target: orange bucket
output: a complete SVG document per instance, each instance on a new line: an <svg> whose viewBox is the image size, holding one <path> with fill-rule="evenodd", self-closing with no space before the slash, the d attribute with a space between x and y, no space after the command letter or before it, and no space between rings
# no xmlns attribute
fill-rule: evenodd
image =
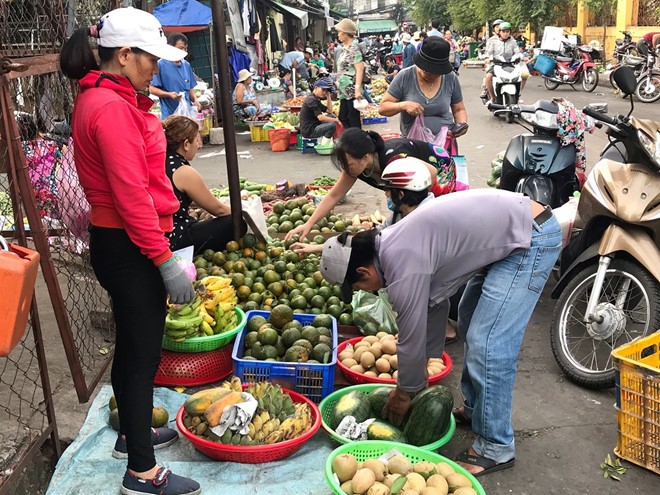
<svg viewBox="0 0 660 495"><path fill-rule="evenodd" d="M17 245L7 244L0 236L0 357L6 357L12 351L25 334L29 310L34 291L40 256L37 252Z"/></svg>
<svg viewBox="0 0 660 495"><path fill-rule="evenodd" d="M289 149L291 132L289 129L271 129L268 131L269 135L269 139L272 152L278 152L286 151Z"/></svg>

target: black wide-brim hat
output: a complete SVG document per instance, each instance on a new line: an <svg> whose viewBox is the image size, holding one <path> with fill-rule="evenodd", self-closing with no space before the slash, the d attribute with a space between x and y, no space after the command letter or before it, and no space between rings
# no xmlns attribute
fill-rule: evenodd
<svg viewBox="0 0 660 495"><path fill-rule="evenodd" d="M453 65L449 62L450 44L442 38L437 36L429 36L423 42L420 50L415 53L413 59L415 65L426 72L438 75L446 75L453 71Z"/></svg>

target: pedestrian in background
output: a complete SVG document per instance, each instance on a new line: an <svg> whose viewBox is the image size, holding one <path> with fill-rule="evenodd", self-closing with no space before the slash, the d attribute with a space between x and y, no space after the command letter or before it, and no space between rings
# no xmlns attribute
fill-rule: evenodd
<svg viewBox="0 0 660 495"><path fill-rule="evenodd" d="M402 62L403 68L409 67L414 64L413 60L413 56L416 52L416 48L411 42L411 35L405 32L402 37L403 44L404 46Z"/></svg>
<svg viewBox="0 0 660 495"><path fill-rule="evenodd" d="M153 450L168 446L178 439L178 432L168 428L151 429L154 378L161 359L161 350L168 295L170 303L185 304L196 296L192 283L174 258L167 235L173 228L172 214L180 207L165 171L166 140L161 123L156 116L148 112L153 102L143 94L158 71L158 60L181 61L187 53L167 44L160 23L152 14L133 8L120 8L107 13L96 25L79 29L64 43L60 56L60 69L70 79L78 81L79 90L74 105L72 123L75 163L80 183L91 206L91 217L89 249L91 264L100 284L109 294L116 328L115 347L111 379L121 421L119 434L112 453L115 458L128 458L128 466L120 489L121 493L134 495L164 493L171 495L195 495L201 492L199 484L191 479L176 475L156 462ZM86 477L87 493L100 490L99 485ZM89 37L97 39L99 63L89 43Z"/></svg>
<svg viewBox="0 0 660 495"><path fill-rule="evenodd" d="M359 110L355 108L354 102L362 99L362 87L364 72L364 64L361 50L356 39L357 27L351 19L344 19L334 26L338 33L339 39L342 44L342 50L337 60L337 76L338 96L340 103L340 108L338 117L345 129L353 127L361 128L361 118Z"/></svg>

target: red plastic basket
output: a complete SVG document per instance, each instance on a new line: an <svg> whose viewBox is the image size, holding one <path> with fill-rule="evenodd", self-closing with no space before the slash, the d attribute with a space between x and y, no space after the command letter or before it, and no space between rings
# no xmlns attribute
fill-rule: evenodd
<svg viewBox="0 0 660 495"><path fill-rule="evenodd" d="M282 389L284 393L290 395L294 403L307 403L310 409L312 417L312 425L310 429L299 437L279 443L266 445L244 446L228 445L215 442L197 436L190 432L183 424L184 408L180 408L176 416L176 424L181 434L187 438L197 450L211 458L216 460L252 464L266 463L282 459L298 451L306 441L310 439L319 429L321 425L321 415L317 405L302 395L287 389ZM244 384L242 388L246 389L248 385Z"/></svg>
<svg viewBox="0 0 660 495"><path fill-rule="evenodd" d="M338 358L336 365L341 371L347 381L353 384L365 384L369 383L384 384L395 384L398 382L393 379L383 379L375 377L371 377L351 370L342 364ZM441 379L448 375L451 371L453 365L450 357L445 351L441 357L446 368L440 373L429 377L429 385L439 383ZM337 356L350 344L354 346L354 345L362 340L365 337L358 337L341 342L337 347Z"/></svg>
<svg viewBox="0 0 660 495"><path fill-rule="evenodd" d="M234 344L228 344L218 349L201 353L180 353L163 350L161 360L154 381L157 386L197 386L222 380L232 374L233 370L232 352Z"/></svg>

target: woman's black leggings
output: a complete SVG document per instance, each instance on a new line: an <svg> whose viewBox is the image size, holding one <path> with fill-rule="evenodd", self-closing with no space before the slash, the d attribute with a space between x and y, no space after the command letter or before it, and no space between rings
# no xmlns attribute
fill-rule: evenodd
<svg viewBox="0 0 660 495"><path fill-rule="evenodd" d="M353 127L361 128L361 118L360 113L354 106L353 101L355 100L340 99L340 106L339 113L338 117L345 129Z"/></svg>
<svg viewBox="0 0 660 495"><path fill-rule="evenodd" d="M126 435L129 469L139 472L147 471L156 465L151 439L151 420L153 404L153 382L161 357L161 348L166 310L166 290L158 269L129 238L125 230L108 228L92 227L90 231L90 254L92 267L102 287L109 293L116 326L116 339L114 359L111 372L112 387L118 404L120 419L120 434Z"/></svg>
<svg viewBox="0 0 660 495"><path fill-rule="evenodd" d="M194 245L194 251L197 255L207 249L211 249L215 251L224 250L228 242L234 240L232 216L224 216L208 220L194 222L187 228L183 235L176 244L171 246L173 251L192 245ZM242 222L241 232L241 236L245 234L247 230L246 222Z"/></svg>

